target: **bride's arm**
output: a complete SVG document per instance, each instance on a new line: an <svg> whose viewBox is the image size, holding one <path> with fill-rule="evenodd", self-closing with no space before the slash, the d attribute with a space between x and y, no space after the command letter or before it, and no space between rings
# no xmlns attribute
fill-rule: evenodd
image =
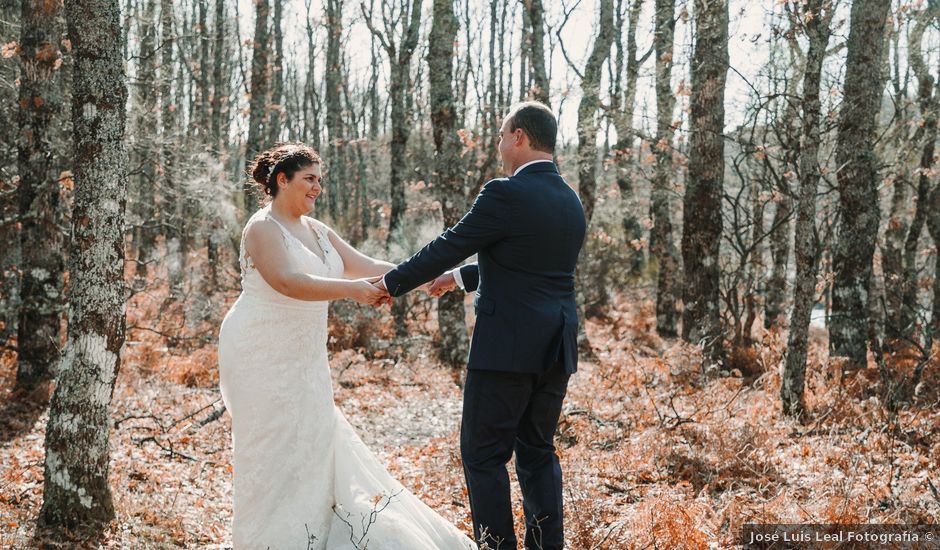
<svg viewBox="0 0 940 550"><path fill-rule="evenodd" d="M349 278L369 278L383 275L396 266L388 262L372 258L362 253L349 244L331 229L326 228L331 243L343 260L345 267L345 276Z"/></svg>
<svg viewBox="0 0 940 550"><path fill-rule="evenodd" d="M342 299L351 299L363 304L375 304L384 294L366 281L326 278L298 271L291 261L280 230L272 222L260 221L251 225L245 235L245 248L255 267L267 283L278 292L292 298L309 301L322 301Z"/></svg>

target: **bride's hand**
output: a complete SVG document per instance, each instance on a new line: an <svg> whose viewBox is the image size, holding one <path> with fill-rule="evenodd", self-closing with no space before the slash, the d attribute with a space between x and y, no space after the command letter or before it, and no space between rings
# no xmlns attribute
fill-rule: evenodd
<svg viewBox="0 0 940 550"><path fill-rule="evenodd" d="M378 288L366 279L360 279L350 282L351 285L349 298L363 305L380 305L388 298L388 294L385 290Z"/></svg>

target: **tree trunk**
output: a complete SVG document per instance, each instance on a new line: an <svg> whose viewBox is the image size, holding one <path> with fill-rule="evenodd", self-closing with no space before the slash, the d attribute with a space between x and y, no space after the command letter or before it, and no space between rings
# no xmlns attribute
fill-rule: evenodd
<svg viewBox="0 0 940 550"><path fill-rule="evenodd" d="M924 128L919 126L912 137L909 130L913 122L909 110L908 86L911 70L905 70L903 84L900 70L901 60L901 21L897 21L897 27L892 28L889 45L885 46L893 58L891 79L894 95L895 121L891 140L897 155L894 165L891 206L888 216L882 249L882 265L885 298L884 313L885 337L894 345L902 336L902 306L904 275L904 242L909 230L908 210L912 185L910 167L915 150L923 138ZM911 51L912 48L919 50L923 31L922 13L913 16L914 28L908 27L908 57L921 57L920 51ZM922 58L918 60L923 64Z"/></svg>
<svg viewBox="0 0 940 550"><path fill-rule="evenodd" d="M879 216L876 161L873 145L877 138L877 116L880 111L883 84L881 63L887 13L890 4L889 0L858 0L851 5L851 25L847 46L846 73L836 149L836 165L841 167L837 174L840 199L840 231L833 249L834 286L833 291L833 311L830 329L830 352L832 356L848 357L850 368L865 368L866 360L869 326L869 289L872 273L872 262L877 235Z"/></svg>
<svg viewBox="0 0 940 550"><path fill-rule="evenodd" d="M626 81L622 86L618 75L614 79L611 102L612 119L618 138L612 149L612 162L616 170L616 183L620 192L621 212L621 223L624 233L624 245L633 252L628 268L630 275L639 276L642 272L645 262L643 247L638 244L643 235L643 231L637 216L636 201L636 192L631 171L635 170L633 154L634 134L633 124L639 69L647 57L637 60L637 42L636 38L639 16L642 8L643 0L633 0L629 12L625 61L620 32L622 21L618 2L616 51L617 49L616 74L621 75L624 71L625 62Z"/></svg>
<svg viewBox="0 0 940 550"><path fill-rule="evenodd" d="M935 257L935 261L931 326L927 329L932 331L932 336L926 341L931 342L940 341L940 252ZM929 195L928 203L929 215L926 222L930 234L938 250L940 250L940 185L937 185Z"/></svg>
<svg viewBox="0 0 940 550"><path fill-rule="evenodd" d="M421 13L421 0L411 0L410 20L402 30L402 37L396 60L394 42L390 42L386 50L393 65L390 78L389 95L391 106L391 133L390 189L391 205L388 239L389 246L400 237L406 206L404 178L408 164L406 148L412 125L411 114L411 59L417 44ZM407 0L402 0L403 7L407 4ZM405 13L400 19L404 20Z"/></svg>
<svg viewBox="0 0 940 550"><path fill-rule="evenodd" d="M432 182L440 202L445 229L457 224L465 208L465 198L462 183L460 152L461 148L456 132L456 110L453 91L453 64L455 57L454 47L459 24L454 12L452 0L433 0L433 22L428 39L427 63L429 68L431 117L436 155L434 163L435 171ZM468 346L463 295L459 292L444 294L438 301L438 323L441 336L440 354L442 362L456 368L462 366L467 358Z"/></svg>
<svg viewBox="0 0 940 550"><path fill-rule="evenodd" d="M917 298L919 286L918 284L917 251L923 227L932 213L930 199L931 176L934 163L935 145L938 134L937 124L940 107L940 91L935 91L934 82L921 53L923 35L929 23L937 21L938 9L931 3L926 10L915 22L911 33L908 47L910 64L918 80L918 97L922 120L923 135L921 144L922 150L918 173L917 201L914 216L911 222L904 244L900 290L901 300L898 311L895 337L910 340L914 335L914 330L918 323L918 313L920 309Z"/></svg>
<svg viewBox="0 0 940 550"><path fill-rule="evenodd" d="M208 0L198 0L197 6L193 7L198 11L197 33L199 48L198 60L199 59L197 78L198 96L197 109L191 118L196 122L196 129L200 144L211 144L210 125L210 70L212 66L212 59L210 53L210 35L208 27Z"/></svg>
<svg viewBox="0 0 940 550"><path fill-rule="evenodd" d="M212 117L211 121L212 135L212 145L220 152L224 150L227 136L223 136L223 105L228 102L229 92L228 85L223 78L224 58L225 18L225 0L215 0L214 23L215 27L214 31L212 79L213 83L212 92Z"/></svg>
<svg viewBox="0 0 940 550"><path fill-rule="evenodd" d="M60 22L61 11L59 2L38 2L34 0L22 0L20 47L21 64L18 113L19 131L17 143L18 154L21 261L21 300L18 324L18 349L17 386L30 389L42 382L54 378L61 342L61 322L64 267L61 249L60 174L63 168L61 152L55 148L61 126L63 95L59 77L62 60L59 48L63 32Z"/></svg>
<svg viewBox="0 0 940 550"><path fill-rule="evenodd" d="M773 178L776 183L776 187L773 200L775 208L770 237L770 248L772 265L770 276L766 283L766 300L764 306L764 327L768 330L786 324L787 278L791 249L793 205L794 191L787 176L782 175ZM797 41L792 37L787 39L791 50L790 62L793 67L793 75L789 77L785 85L786 98L782 118L775 131L783 148L783 172L799 173L800 135L801 131L800 106L794 98L798 95L798 87L805 71L805 56ZM768 159L764 159L765 172L770 172ZM758 250L754 253L762 256L762 252Z"/></svg>
<svg viewBox="0 0 940 550"><path fill-rule="evenodd" d="M884 245L882 251L882 266L885 284L885 327L886 337L892 340L897 340L903 337L903 302L905 277L904 276L904 249L905 239L909 232L909 223L906 217L906 211L909 207L910 198L909 193L910 183L907 177L908 166L904 164L898 167L894 178L891 205L884 237ZM902 134L897 141L899 148L907 145L899 140L906 140L909 136ZM903 114L900 118L902 126L907 126L908 120Z"/></svg>
<svg viewBox="0 0 940 550"><path fill-rule="evenodd" d="M326 195L330 217L335 221L339 217L338 206L341 194L345 192L343 186L345 182L345 148L343 144L344 131L342 107L342 92L344 88L342 65L342 47L343 21L342 16L343 0L327 0L325 9L327 32L325 84L326 122L329 135L328 147L332 187Z"/></svg>
<svg viewBox="0 0 940 550"><path fill-rule="evenodd" d="M650 231L650 251L657 267L656 314L657 320L657 331L661 337L677 337L678 314L677 309L678 289L680 282L680 269L679 254L674 241L671 217L670 195L675 173L672 160L673 156L672 140L674 135L673 116L675 98L671 86L671 79L673 63L675 20L675 0L656 0L654 43L656 59L656 74L655 81L657 112L656 143L653 147L656 163L651 193L650 215L653 225Z"/></svg>
<svg viewBox="0 0 940 550"><path fill-rule="evenodd" d="M73 49L75 68L72 101L74 182L73 235L70 258L70 313L67 342L46 428L43 504L40 514L40 524L75 531L104 527L115 515L108 481L109 435L111 420L111 400L125 332L124 244L123 239L126 192L126 155L124 144L126 90L118 0L68 0L65 5L69 36Z"/></svg>
<svg viewBox="0 0 940 550"><path fill-rule="evenodd" d="M800 152L800 182L794 248L796 275L793 303L785 364L781 382L781 399L784 413L793 416L800 416L804 410L803 393L804 389L809 327L816 293L817 268L820 250L816 228L816 201L817 187L820 176L818 157L821 140L819 124L821 113L820 90L822 66L829 39L831 15L823 16L821 10L824 0L810 0L805 7L806 14L803 18L809 44L803 82L803 115L802 140Z"/></svg>
<svg viewBox="0 0 940 550"><path fill-rule="evenodd" d="M772 266L770 278L767 282L767 297L764 310L764 325L767 330L779 325L784 315L787 296L787 274L789 262L790 251L792 204L790 185L784 180L780 183L786 187L780 190L779 196L775 199L776 207L772 223L772 232L770 236L770 245Z"/></svg>
<svg viewBox="0 0 940 550"><path fill-rule="evenodd" d="M181 72L176 78L176 95L174 95L174 67L179 67L182 71L182 64L174 64L175 53L184 51L173 30L174 20L174 0L161 0L161 80L160 89L161 99L162 139L160 140L162 169L162 187L165 191L163 206L158 215L160 226L165 237L165 264L167 268L171 298L176 299L183 295L182 289L185 257L184 250L185 226L187 222L183 209L185 198L185 182L177 172L176 155L182 136L178 123L182 117L181 109L183 104L181 90L185 80ZM180 54L179 63L186 62Z"/></svg>
<svg viewBox="0 0 940 550"><path fill-rule="evenodd" d="M598 33L585 67L581 81L582 96L578 110L578 186L589 228L596 204L596 175L597 153L596 143L598 132L597 111L600 105L599 91L602 66L609 57L615 33L613 26L613 0L600 0L600 9L598 21Z"/></svg>
<svg viewBox="0 0 940 550"><path fill-rule="evenodd" d="M249 123L246 147L246 166L250 165L256 155L267 147L266 132L268 117L268 99L270 72L268 56L269 42L269 34L268 21L270 9L269 0L255 0L255 24L251 70L249 110ZM246 183L243 189L245 204L245 214L250 214L258 207L261 196L252 183Z"/></svg>
<svg viewBox="0 0 940 550"><path fill-rule="evenodd" d="M311 0L305 0L306 13L305 30L308 48L307 71L303 93L303 142L312 143L315 150L320 151L319 109L318 105L315 74L317 50L311 12Z"/></svg>
<svg viewBox="0 0 940 550"><path fill-rule="evenodd" d="M159 180L157 173L160 161L155 152L155 144L160 143L157 125L156 96L154 89L158 86L156 72L156 29L156 0L146 0L143 16L139 23L140 45L137 83L134 100L139 114L135 118L137 135L130 153L133 164L140 166L140 173L133 183L135 187L131 192L136 199L139 222L134 230L133 241L136 252L135 287L139 290L145 286L155 256L158 234L160 230L157 215L157 200Z"/></svg>
<svg viewBox="0 0 940 550"><path fill-rule="evenodd" d="M0 250L0 341L7 342L16 335L20 307L19 303L20 277L18 266L22 265L20 260L19 215L19 197L15 184L5 178L0 181L0 243L4 243ZM21 5L13 0L5 0L0 3L0 43L6 44L19 40L19 24ZM0 165L13 166L17 161L16 141L8 138L0 141ZM14 82L18 77L18 65L12 62L1 62L0 67L0 81L10 83ZM7 106L16 106L18 91L14 85L0 86L0 104ZM6 107L0 110L0 128L15 128L17 124L16 118L18 114L16 108Z"/></svg>
<svg viewBox="0 0 940 550"><path fill-rule="evenodd" d="M406 205L404 178L409 164L406 148L413 124L412 119L411 60L418 41L422 0L401 0L398 4L400 9L394 21L386 21L386 29L401 24L400 41L391 32L387 35L381 33L373 27L369 14L364 12L365 20L371 32L381 43L392 67L390 77L388 94L391 107L391 146L389 183L391 206L386 248L390 251L394 243L401 241L401 234ZM401 337L407 336L407 296L392 303L392 311L396 321L396 336Z"/></svg>
<svg viewBox="0 0 940 550"><path fill-rule="evenodd" d="M684 266L683 300L684 304L682 337L688 341L703 344L706 357L715 362L722 357L722 342L719 312L719 252L722 227L722 195L724 171L724 97L728 58L728 0L694 0L696 31L691 67L691 114L688 173L688 183L684 197L684 217L682 239L682 254Z"/></svg>
<svg viewBox="0 0 940 550"><path fill-rule="evenodd" d="M544 42L544 9L541 0L522 0L524 10L527 14L526 40L524 46L527 51L530 72L529 76L531 84L527 94L535 100L550 106L550 89L545 65Z"/></svg>
<svg viewBox="0 0 940 550"><path fill-rule="evenodd" d="M274 39L273 81L271 102L270 127L268 143L273 144L280 141L282 122L284 115L284 78L283 41L283 0L275 0L272 24Z"/></svg>

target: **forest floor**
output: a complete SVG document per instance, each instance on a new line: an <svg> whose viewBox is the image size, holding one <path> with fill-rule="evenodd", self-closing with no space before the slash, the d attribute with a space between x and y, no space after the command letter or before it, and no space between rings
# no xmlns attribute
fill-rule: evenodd
<svg viewBox="0 0 940 550"><path fill-rule="evenodd" d="M807 417L801 424L780 415L778 367L784 345L770 333L756 347L736 353L732 371L704 378L695 348L656 336L652 300L644 295L619 296L608 318L587 323L595 358L583 361L571 381L558 436L558 451L564 472L568 547L574 550L640 548L709 548L734 546L743 523L936 523L940 517L940 364L929 364L915 402L893 415L879 402L877 368L845 375L829 365L822 334L814 334L807 376ZM224 548L230 546L232 478L229 414L214 419L220 400L214 344L177 343L169 349L163 336L144 330L132 330L114 392L111 479L117 517L95 546L127 548ZM433 337L417 336L393 348L333 350L331 361L336 401L361 436L400 481L451 522L470 534L469 518L458 448L458 431L461 406L460 373L444 367L435 359ZM0 548L39 547L34 528L42 500L43 441L47 410L29 404L38 397L14 394L15 363L10 355L0 358ZM388 338L391 322L386 310L371 338ZM517 522L523 514L515 486ZM135 324L133 304L128 323Z"/></svg>

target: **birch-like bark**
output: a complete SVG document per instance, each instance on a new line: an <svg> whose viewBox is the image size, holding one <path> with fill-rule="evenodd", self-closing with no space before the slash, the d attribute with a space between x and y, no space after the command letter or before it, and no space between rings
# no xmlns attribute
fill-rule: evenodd
<svg viewBox="0 0 940 550"><path fill-rule="evenodd" d="M58 382L52 401L46 431L43 503L40 513L40 524L77 531L104 526L115 516L108 478L111 402L125 332L124 237L127 157L124 144L126 91L118 1L114 0L70 0L65 3L68 33L74 52L74 76L72 97L74 197L71 249L68 340L59 369Z"/></svg>

